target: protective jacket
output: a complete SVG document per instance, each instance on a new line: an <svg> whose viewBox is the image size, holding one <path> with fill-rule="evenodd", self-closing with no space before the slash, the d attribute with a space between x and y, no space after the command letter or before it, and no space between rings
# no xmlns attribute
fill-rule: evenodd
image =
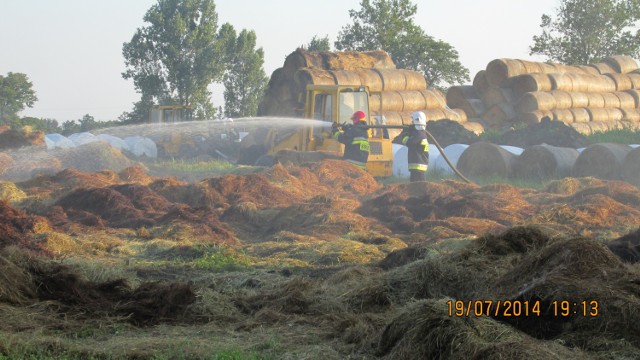
<svg viewBox="0 0 640 360"><path fill-rule="evenodd" d="M342 133L339 129L334 132L333 137L339 142L345 145L343 159L365 170L370 150L370 145L368 139L368 131L364 126L357 124L347 128Z"/></svg>
<svg viewBox="0 0 640 360"><path fill-rule="evenodd" d="M429 147L426 131L422 130L416 130L415 127L403 130L398 136L393 139L392 143L402 144L408 147L408 166L409 170L426 172L427 170L429 159Z"/></svg>

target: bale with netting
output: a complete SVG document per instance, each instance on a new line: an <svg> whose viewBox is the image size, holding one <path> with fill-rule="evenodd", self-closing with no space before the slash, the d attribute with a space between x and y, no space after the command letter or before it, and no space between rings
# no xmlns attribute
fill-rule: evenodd
<svg viewBox="0 0 640 360"><path fill-rule="evenodd" d="M615 87L616 91L623 91L628 90L633 88L633 84L630 78L625 74L609 73L611 74L606 74L606 76L612 79L615 84Z"/></svg>
<svg viewBox="0 0 640 360"><path fill-rule="evenodd" d="M624 74L631 72L638 69L638 65L633 57L625 55L616 55L612 56L609 56L602 61L607 64L613 68L617 73Z"/></svg>
<svg viewBox="0 0 640 360"><path fill-rule="evenodd" d="M469 146L461 155L457 165L458 170L467 177L478 178L500 177L505 178L509 177L512 173L512 169L517 156L495 144L484 142L479 142Z"/></svg>
<svg viewBox="0 0 640 360"><path fill-rule="evenodd" d="M572 148L562 147L557 147L545 144L528 147L515 161L513 169L515 177L525 179L541 180L552 179L557 179L571 175L571 171L579 155L578 151Z"/></svg>
<svg viewBox="0 0 640 360"><path fill-rule="evenodd" d="M599 143L590 145L583 150L576 161L572 171L572 175L578 177L585 177L590 176L602 179L619 180L621 179L622 164L627 154L631 151L631 147L627 145L612 143Z"/></svg>
<svg viewBox="0 0 640 360"><path fill-rule="evenodd" d="M640 147L636 147L636 148L630 151L625 157L622 164L622 179L635 185L640 187Z"/></svg>
<svg viewBox="0 0 640 360"><path fill-rule="evenodd" d="M551 91L552 89L551 82L547 74L541 73L531 73L519 75L510 80L511 87L516 94L516 95L520 95L524 94L528 92L541 91Z"/></svg>
<svg viewBox="0 0 640 360"><path fill-rule="evenodd" d="M556 98L552 94L548 92L531 92L525 94L521 96L515 108L517 112L522 113L527 113L537 111L553 110L553 109L557 108Z"/></svg>
<svg viewBox="0 0 640 360"><path fill-rule="evenodd" d="M484 92L480 94L480 97L484 103L487 108L488 108L501 103L510 103L515 102L516 98L513 92L510 88L489 86Z"/></svg>

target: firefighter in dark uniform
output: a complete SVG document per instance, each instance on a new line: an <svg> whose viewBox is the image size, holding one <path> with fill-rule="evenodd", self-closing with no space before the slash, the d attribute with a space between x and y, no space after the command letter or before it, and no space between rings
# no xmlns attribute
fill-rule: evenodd
<svg viewBox="0 0 640 360"><path fill-rule="evenodd" d="M365 170L370 150L370 145L368 139L368 131L366 127L366 114L362 111L356 111L351 118L353 122L353 126L343 126L341 130L338 124L334 123L332 128L333 136L337 141L345 145L343 159L364 170Z"/></svg>
<svg viewBox="0 0 640 360"><path fill-rule="evenodd" d="M413 126L404 129L398 136L393 139L393 143L401 144L407 146L408 152L408 166L410 173L410 181L426 181L426 174L428 165L429 157L428 141L426 131L426 115L422 112L418 111L411 115Z"/></svg>

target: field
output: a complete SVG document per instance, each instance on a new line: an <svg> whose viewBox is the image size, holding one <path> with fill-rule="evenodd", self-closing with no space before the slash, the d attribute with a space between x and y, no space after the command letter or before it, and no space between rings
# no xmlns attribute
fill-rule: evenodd
<svg viewBox="0 0 640 360"><path fill-rule="evenodd" d="M219 162L203 163L163 162L128 167L121 171L85 172L69 169L23 181L0 183L0 252L0 359L512 359L637 359L640 352L640 189L625 182L569 178L534 184L509 184L494 180L477 185L441 178L420 184L376 179L340 160L327 160L303 165L276 165L270 168L228 166Z"/></svg>

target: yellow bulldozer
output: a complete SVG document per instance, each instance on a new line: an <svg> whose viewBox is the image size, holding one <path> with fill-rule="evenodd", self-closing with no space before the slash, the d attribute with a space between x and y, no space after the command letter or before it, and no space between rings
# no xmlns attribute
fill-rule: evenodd
<svg viewBox="0 0 640 360"><path fill-rule="evenodd" d="M362 111L366 114L371 114L369 106L370 93L367 86L357 85L308 85L304 99L304 108L298 111L299 116L311 120L308 126L285 129L281 127L263 127L252 132L242 140L239 162L247 164L270 165L277 161L296 160L293 162L317 160L323 158L338 158L343 154L344 146L331 137L331 128L334 123L341 125L348 122L355 111ZM386 177L392 175L393 154L391 140L383 136L383 132L373 129L369 130L370 153L366 169L374 176ZM375 120L369 115L368 125L375 127Z"/></svg>

